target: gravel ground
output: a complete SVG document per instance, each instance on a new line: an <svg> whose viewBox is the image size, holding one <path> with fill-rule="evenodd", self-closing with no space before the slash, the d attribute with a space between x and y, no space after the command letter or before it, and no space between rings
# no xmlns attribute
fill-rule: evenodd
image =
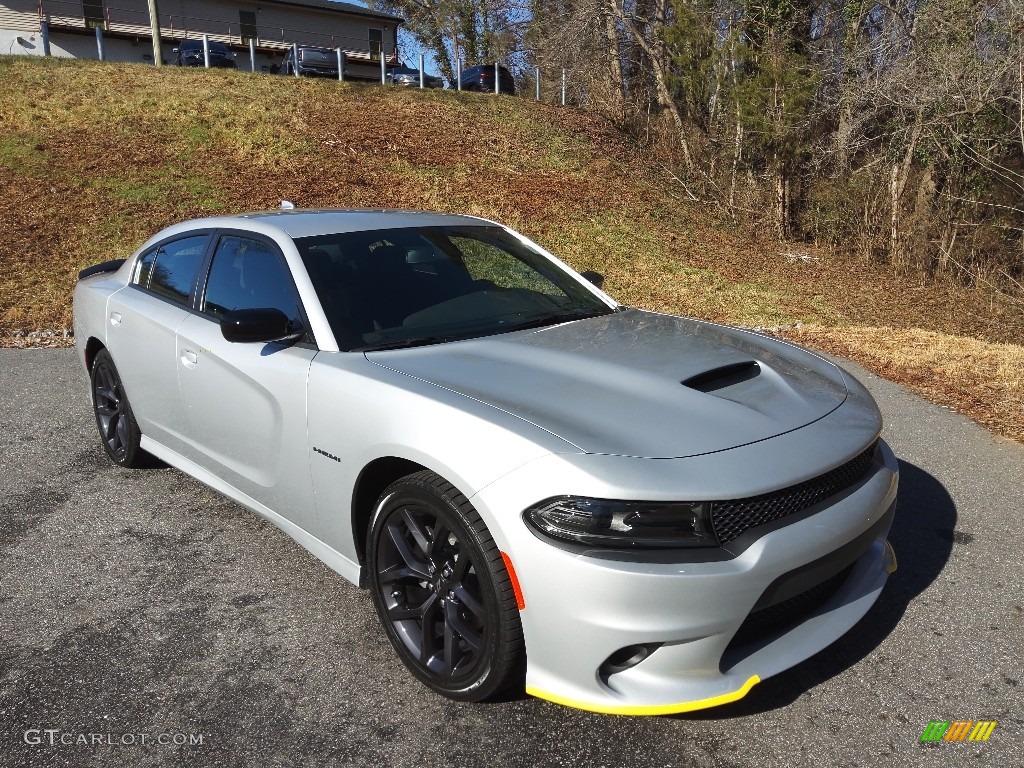
<svg viewBox="0 0 1024 768"><path fill-rule="evenodd" d="M902 461L901 501L891 537L901 564L876 607L854 630L818 656L760 685L737 704L682 717L638 718L595 716L519 695L496 703L465 705L438 698L412 680L391 654L366 594L345 582L269 524L173 469L124 471L108 463L97 441L83 376L70 350L0 350L2 435L0 443L0 766L336 766L771 766L958 765L1024 766L1022 555L1024 551L1024 446L997 438L963 418L847 364L872 389L887 419L886 436ZM989 742L921 744L919 738L930 720L998 720Z"/></svg>

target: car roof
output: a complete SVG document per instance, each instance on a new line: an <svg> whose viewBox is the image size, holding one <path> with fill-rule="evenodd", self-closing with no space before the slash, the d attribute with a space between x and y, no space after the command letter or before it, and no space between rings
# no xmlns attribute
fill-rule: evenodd
<svg viewBox="0 0 1024 768"><path fill-rule="evenodd" d="M495 223L484 219L472 216L421 211L378 209L290 209L248 213L191 220L175 226L164 232L172 234L188 230L212 228L251 229L258 231L280 230L292 238L371 230L436 226L487 226Z"/></svg>

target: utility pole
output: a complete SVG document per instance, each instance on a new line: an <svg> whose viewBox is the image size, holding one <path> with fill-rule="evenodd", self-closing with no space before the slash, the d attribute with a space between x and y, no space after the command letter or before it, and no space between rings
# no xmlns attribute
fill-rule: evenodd
<svg viewBox="0 0 1024 768"><path fill-rule="evenodd" d="M159 14L157 7L157 0L148 0L151 27L154 65L158 67L162 66L162 50L160 32Z"/></svg>

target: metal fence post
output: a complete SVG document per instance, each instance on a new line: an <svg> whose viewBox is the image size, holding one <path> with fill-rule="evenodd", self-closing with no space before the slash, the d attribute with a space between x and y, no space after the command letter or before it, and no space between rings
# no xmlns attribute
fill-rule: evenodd
<svg viewBox="0 0 1024 768"><path fill-rule="evenodd" d="M541 91L540 70L539 66L535 68L535 99L538 103L541 99Z"/></svg>
<svg viewBox="0 0 1024 768"><path fill-rule="evenodd" d="M381 71L381 83L382 85L386 83L386 57L382 42L380 51Z"/></svg>
<svg viewBox="0 0 1024 768"><path fill-rule="evenodd" d="M566 105L566 90L567 88L566 71L564 67L562 70L561 99L561 105L564 106Z"/></svg>
<svg viewBox="0 0 1024 768"><path fill-rule="evenodd" d="M203 45L204 60L204 64L205 68L210 68L209 46L209 42L208 35L204 34L202 37Z"/></svg>
<svg viewBox="0 0 1024 768"><path fill-rule="evenodd" d="M336 50L337 59L338 77L339 81L343 82L345 73L345 55L340 46Z"/></svg>
<svg viewBox="0 0 1024 768"><path fill-rule="evenodd" d="M255 51L255 42L253 38L249 38L249 48L250 56L251 70L254 74L256 72Z"/></svg>
<svg viewBox="0 0 1024 768"><path fill-rule="evenodd" d="M98 58L101 62L105 60L103 37L103 31L101 26L96 26L95 31L98 53Z"/></svg>
<svg viewBox="0 0 1024 768"><path fill-rule="evenodd" d="M45 18L40 21L40 30L44 56L51 57L51 51L49 37L48 22Z"/></svg>
<svg viewBox="0 0 1024 768"><path fill-rule="evenodd" d="M292 63L295 77L300 77L299 64L298 51L298 47L297 43L293 43L292 48Z"/></svg>
<svg viewBox="0 0 1024 768"><path fill-rule="evenodd" d="M456 61L456 87L457 91L461 91L461 59L457 58Z"/></svg>
<svg viewBox="0 0 1024 768"><path fill-rule="evenodd" d="M421 53L419 56L419 85L420 89L425 89L424 59L424 55Z"/></svg>
<svg viewBox="0 0 1024 768"><path fill-rule="evenodd" d="M148 5L150 20L154 66L159 67L163 66L161 37L159 17L156 0L149 0Z"/></svg>
<svg viewBox="0 0 1024 768"><path fill-rule="evenodd" d="M495 87L494 91L496 95L501 93L500 92L499 62L495 61L494 68Z"/></svg>

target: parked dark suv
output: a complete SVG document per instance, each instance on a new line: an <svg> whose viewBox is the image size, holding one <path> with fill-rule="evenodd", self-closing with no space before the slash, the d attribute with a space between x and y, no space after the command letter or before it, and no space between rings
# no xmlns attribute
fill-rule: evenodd
<svg viewBox="0 0 1024 768"><path fill-rule="evenodd" d="M299 75L315 77L329 77L338 78L338 68L337 53L334 49L300 45L297 49L298 57L297 63L295 59L295 48L289 49L286 54L280 70L282 74L294 76L297 68Z"/></svg>
<svg viewBox="0 0 1024 768"><path fill-rule="evenodd" d="M495 63L478 65L465 70L461 74L459 81L462 90L489 92L495 92ZM515 95L515 86L513 77L506 67L498 65L500 93Z"/></svg>
<svg viewBox="0 0 1024 768"><path fill-rule="evenodd" d="M173 51L176 55L175 62L178 66L204 66L205 64L202 40L189 39L181 42ZM223 43L210 41L208 45L210 67L237 68L236 55Z"/></svg>

